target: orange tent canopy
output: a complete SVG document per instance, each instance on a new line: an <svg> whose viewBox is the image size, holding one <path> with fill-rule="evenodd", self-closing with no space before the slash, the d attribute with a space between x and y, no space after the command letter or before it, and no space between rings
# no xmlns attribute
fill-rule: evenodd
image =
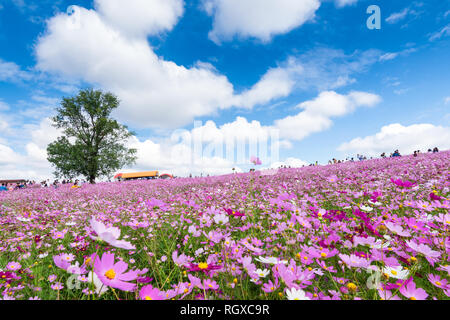
<svg viewBox="0 0 450 320"><path fill-rule="evenodd" d="M147 171L145 172L127 173L122 173L120 176L121 179L127 179L140 178L153 177L157 177L158 175L158 171Z"/></svg>

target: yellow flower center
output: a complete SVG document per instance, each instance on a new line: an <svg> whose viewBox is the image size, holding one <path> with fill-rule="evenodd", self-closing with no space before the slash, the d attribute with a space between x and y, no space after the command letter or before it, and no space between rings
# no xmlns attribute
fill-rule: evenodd
<svg viewBox="0 0 450 320"><path fill-rule="evenodd" d="M198 269L199 268L203 270L208 268L208 264L206 263L199 263L198 265Z"/></svg>
<svg viewBox="0 0 450 320"><path fill-rule="evenodd" d="M414 297L410 297L409 300L418 300Z"/></svg>
<svg viewBox="0 0 450 320"><path fill-rule="evenodd" d="M391 272L393 275L397 275L397 271L393 270L391 270Z"/></svg>
<svg viewBox="0 0 450 320"><path fill-rule="evenodd" d="M357 287L356 286L354 283L350 283L348 284L347 285L348 289L353 290L351 291L355 291Z"/></svg>
<svg viewBox="0 0 450 320"><path fill-rule="evenodd" d="M438 281L436 281L435 284L440 286L442 284Z"/></svg>
<svg viewBox="0 0 450 320"><path fill-rule="evenodd" d="M149 296L145 296L145 300L151 300L153 299Z"/></svg>
<svg viewBox="0 0 450 320"><path fill-rule="evenodd" d="M322 252L321 255L321 257L325 258L327 255L325 252Z"/></svg>
<svg viewBox="0 0 450 320"><path fill-rule="evenodd" d="M106 277L110 280L113 280L116 276L116 274L114 270L112 269L111 269L104 273L105 277Z"/></svg>

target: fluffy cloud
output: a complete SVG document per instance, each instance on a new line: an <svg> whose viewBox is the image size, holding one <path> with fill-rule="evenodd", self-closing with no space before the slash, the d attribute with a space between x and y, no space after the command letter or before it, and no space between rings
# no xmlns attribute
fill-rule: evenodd
<svg viewBox="0 0 450 320"><path fill-rule="evenodd" d="M148 43L147 35L171 29L182 13L183 1L170 1L154 0L144 3L134 0L121 10L117 1L96 0L95 5L96 11L74 6L71 14L60 13L48 20L46 30L39 38L36 45L37 69L65 79L69 83L75 81L82 81L115 93L121 101L121 106L115 114L121 121L138 128L176 128L191 123L195 118L217 114L221 110L233 107L238 107L250 109L257 105L263 105L288 96L296 89L306 89L329 90L344 86L356 81L352 76L356 73L361 72L379 59L379 52L373 50L358 52L348 55L338 50L319 48L288 59L277 66L268 70L257 83L247 90L237 93L227 77L221 74L210 64L200 62L191 67L182 66L157 56ZM121 18L132 14L137 16L134 20ZM164 12L156 17L152 16L156 12Z"/></svg>
<svg viewBox="0 0 450 320"><path fill-rule="evenodd" d="M53 141L62 133L51 125L51 120L46 118L37 125L24 125L20 128L9 128L9 132L0 130L0 140L3 134L9 136L8 141L13 141L11 138L12 135L16 136L14 140L18 146L23 146L22 153L17 150L16 146L4 144L0 141L0 153L4 155L0 161L0 171L2 174L0 178L9 178L13 179L17 178L36 179L45 179L51 177L52 170L50 165L47 160L47 154L46 149L48 144ZM20 132L20 136L16 135Z"/></svg>
<svg viewBox="0 0 450 320"><path fill-rule="evenodd" d="M398 124L392 124L382 127L380 131L374 135L365 137L359 137L354 139L339 146L338 150L350 154L361 153L370 156L378 156L383 152L389 153L397 149L404 154L409 154L417 150L425 151L436 146L441 149L450 149L450 127L435 126L431 124L417 124L405 126Z"/></svg>
<svg viewBox="0 0 450 320"><path fill-rule="evenodd" d="M284 161L272 163L270 167L273 169L280 168L278 167L285 166L294 168L298 168L300 167L309 165L309 163L300 159L289 157Z"/></svg>
<svg viewBox="0 0 450 320"><path fill-rule="evenodd" d="M91 83L97 84L119 96L123 105L117 115L124 121L138 126L175 127L186 124L196 117L212 114L221 108L228 107L233 95L233 87L224 76L217 74L209 68L201 67L186 68L160 58L153 52L145 38L130 38L120 31L111 27L96 11L78 8L73 15L60 14L48 20L47 31L39 40L36 49L39 69L68 77L79 78Z"/></svg>
<svg viewBox="0 0 450 320"><path fill-rule="evenodd" d="M286 33L314 18L316 12L320 6L320 0L305 0L301 1L293 0L204 0L204 7L208 14L213 15L213 28L209 34L210 39L218 43L229 40L236 36L243 38L257 38L264 42L270 41L273 36Z"/></svg>
<svg viewBox="0 0 450 320"><path fill-rule="evenodd" d="M95 7L98 13L103 17L106 22L129 35L136 35L138 36L156 34L165 31L170 31L175 25L183 14L184 10L184 0L128 0L125 2L121 0L95 0Z"/></svg>
<svg viewBox="0 0 450 320"><path fill-rule="evenodd" d="M240 94L235 94L233 86L226 77L218 73L210 64L198 63L190 69L160 58L154 53L145 37L129 37L127 33L129 28L112 26L104 16L105 7L99 7L100 12L77 7L72 15L60 14L48 20L46 33L38 39L36 51L38 69L71 79L78 79L100 86L117 94L123 104L116 115L124 122L140 127L150 127L173 128L185 125L197 117L215 114L220 110L236 106L251 108L255 105L267 103L274 99L286 96L291 92L296 79L292 78L294 67L270 69L253 87ZM136 29L147 30L142 25Z"/></svg>
<svg viewBox="0 0 450 320"><path fill-rule="evenodd" d="M326 91L321 93L318 97L313 100L303 102L296 107L304 110L293 116L289 116L275 121L274 125L280 132L280 137L292 140L301 140L313 133L316 133L327 129L331 127L333 123L331 118L343 116L352 112L359 107L373 107L382 100L378 95L364 92L351 92L345 96L332 91Z"/></svg>
<svg viewBox="0 0 450 320"><path fill-rule="evenodd" d="M12 62L8 62L3 60L0 58L0 81L14 82L18 82L24 80L28 80L32 77L31 76L28 72L21 70L21 68L16 64Z"/></svg>

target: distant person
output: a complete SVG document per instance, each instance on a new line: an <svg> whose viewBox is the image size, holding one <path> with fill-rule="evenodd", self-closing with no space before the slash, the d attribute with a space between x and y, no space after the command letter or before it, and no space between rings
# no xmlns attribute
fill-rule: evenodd
<svg viewBox="0 0 450 320"><path fill-rule="evenodd" d="M400 157L401 156L398 150L395 150L392 156L395 157Z"/></svg>
<svg viewBox="0 0 450 320"><path fill-rule="evenodd" d="M5 184L2 184L0 187L0 192L3 191L8 191L7 186L6 188Z"/></svg>
<svg viewBox="0 0 450 320"><path fill-rule="evenodd" d="M429 154L431 151L432 153L432 149L428 149Z"/></svg>
<svg viewBox="0 0 450 320"><path fill-rule="evenodd" d="M433 150L433 153L438 153L439 151L439 150L436 146Z"/></svg>

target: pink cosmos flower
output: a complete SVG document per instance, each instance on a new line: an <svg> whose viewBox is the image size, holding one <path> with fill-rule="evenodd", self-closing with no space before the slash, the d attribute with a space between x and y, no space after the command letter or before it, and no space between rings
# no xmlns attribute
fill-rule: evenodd
<svg viewBox="0 0 450 320"><path fill-rule="evenodd" d="M64 287L62 283L58 282L55 282L57 283L51 285L51 287L50 285L51 289L58 291L58 290L62 290Z"/></svg>
<svg viewBox="0 0 450 320"><path fill-rule="evenodd" d="M337 181L338 179L336 175L333 175L327 178L328 183L329 182L332 182L333 183Z"/></svg>
<svg viewBox="0 0 450 320"><path fill-rule="evenodd" d="M191 261L193 261L193 258L190 257L182 253L183 254L178 255L178 251L176 250L172 252L172 258L175 264L179 266L183 266L187 267L189 266Z"/></svg>
<svg viewBox="0 0 450 320"><path fill-rule="evenodd" d="M272 292L279 288L279 285L278 278L277 277L273 283L272 280L269 280L269 282L264 284L263 285L262 290L267 293L268 293Z"/></svg>
<svg viewBox="0 0 450 320"><path fill-rule="evenodd" d="M165 300L165 292L158 290L160 289L155 288L151 285L146 285L141 288L139 295L142 300Z"/></svg>
<svg viewBox="0 0 450 320"><path fill-rule="evenodd" d="M416 288L416 286L412 278L410 278L399 290L402 295L411 300L425 300L428 296L428 294L424 290L420 288Z"/></svg>
<svg viewBox="0 0 450 320"><path fill-rule="evenodd" d="M205 279L203 282L203 289L206 290L215 290L219 289L219 285L214 280L210 279Z"/></svg>
<svg viewBox="0 0 450 320"><path fill-rule="evenodd" d="M20 263L16 262L9 262L6 266L7 269L13 271L21 269L21 267L22 267Z"/></svg>
<svg viewBox="0 0 450 320"><path fill-rule="evenodd" d="M117 240L120 236L120 229L116 227L111 227L107 228L104 224L92 218L90 222L92 228L98 236L98 238L102 240L115 247L124 249L129 250L134 250L136 247L129 242L122 240Z"/></svg>
<svg viewBox="0 0 450 320"><path fill-rule="evenodd" d="M60 255L55 256L54 255L53 260L56 266L72 274L76 274L81 275L79 274L84 274L87 272L84 264L80 268L78 262L75 263L75 265L71 265L67 260L68 259L64 259L64 254L60 254Z"/></svg>
<svg viewBox="0 0 450 320"><path fill-rule="evenodd" d="M55 275L51 275L48 277L48 281L51 282L55 281L57 278L57 276Z"/></svg>
<svg viewBox="0 0 450 320"><path fill-rule="evenodd" d="M262 161L257 157L253 156L250 158L250 162L251 162L255 165L261 165L262 163Z"/></svg>
<svg viewBox="0 0 450 320"><path fill-rule="evenodd" d="M136 285L127 281L134 281L138 276L138 272L134 270L125 273L128 267L128 264L122 261L118 261L117 263L114 263L115 258L114 254L108 253L104 253L100 259L96 259L94 263L94 271L101 281L101 282L107 286L125 291L133 291L136 287Z"/></svg>
<svg viewBox="0 0 450 320"><path fill-rule="evenodd" d="M441 279L440 276L435 275L433 274L429 274L428 277L427 277L430 282L435 286L442 289L450 289L450 288L448 285L448 281L445 279Z"/></svg>
<svg viewBox="0 0 450 320"><path fill-rule="evenodd" d="M379 288L378 291L379 295L382 301L383 300L401 300L401 298L397 296L398 295L393 296L391 291L390 290L386 290L382 288Z"/></svg>
<svg viewBox="0 0 450 320"><path fill-rule="evenodd" d="M436 258L437 258L442 254L437 251L434 251L428 246L424 244L416 244L414 241L410 240L412 241L407 241L406 244L412 249L417 252L422 254L427 257Z"/></svg>
<svg viewBox="0 0 450 320"><path fill-rule="evenodd" d="M341 259L348 267L363 268L367 268L370 264L368 260L359 257L354 254L351 254L350 256L342 254L337 255L341 258Z"/></svg>
<svg viewBox="0 0 450 320"><path fill-rule="evenodd" d="M405 230L399 225L397 225L391 222L386 222L385 225L390 231L404 237L408 237L411 236L411 233Z"/></svg>

